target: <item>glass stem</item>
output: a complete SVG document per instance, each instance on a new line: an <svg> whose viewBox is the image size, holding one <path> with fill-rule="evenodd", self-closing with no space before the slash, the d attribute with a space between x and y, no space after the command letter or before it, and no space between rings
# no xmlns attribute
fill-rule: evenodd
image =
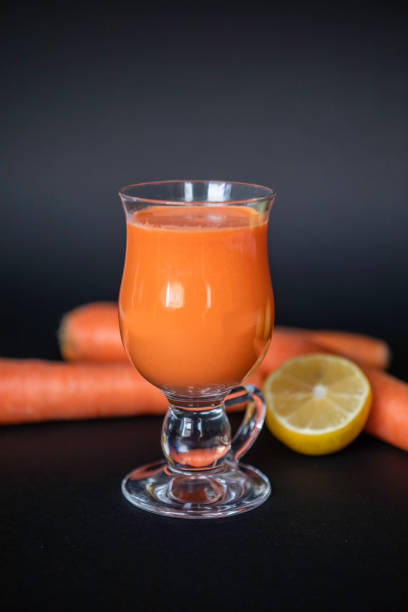
<svg viewBox="0 0 408 612"><path fill-rule="evenodd" d="M176 402L172 400L163 423L161 440L163 452L170 467L178 471L203 471L215 469L220 466L231 447L231 430L229 421L225 411L224 401L218 401L202 406L190 406L182 402Z"/></svg>

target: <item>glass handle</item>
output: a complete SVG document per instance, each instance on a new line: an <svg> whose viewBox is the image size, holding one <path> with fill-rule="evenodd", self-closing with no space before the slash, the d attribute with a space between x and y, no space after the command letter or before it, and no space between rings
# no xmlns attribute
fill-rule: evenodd
<svg viewBox="0 0 408 612"><path fill-rule="evenodd" d="M242 422L231 442L231 448L229 452L230 458L237 461L250 449L261 431L264 421L266 408L263 394L259 388L251 384L245 384L234 388L225 403L226 407L239 404L247 401L248 403L244 417Z"/></svg>

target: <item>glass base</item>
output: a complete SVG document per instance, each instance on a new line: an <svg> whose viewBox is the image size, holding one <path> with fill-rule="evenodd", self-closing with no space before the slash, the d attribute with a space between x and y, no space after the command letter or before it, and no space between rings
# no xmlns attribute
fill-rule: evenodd
<svg viewBox="0 0 408 612"><path fill-rule="evenodd" d="M266 476L251 466L227 461L219 468L215 470L185 473L173 470L165 461L160 460L141 467L128 474L122 482L122 493L129 502L141 509L162 515L179 518L217 518L230 516L251 510L262 504L268 497L271 491L270 484Z"/></svg>

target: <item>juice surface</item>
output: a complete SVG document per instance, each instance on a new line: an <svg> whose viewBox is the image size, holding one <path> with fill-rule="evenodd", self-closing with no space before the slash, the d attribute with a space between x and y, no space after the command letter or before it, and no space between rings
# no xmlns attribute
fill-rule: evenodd
<svg viewBox="0 0 408 612"><path fill-rule="evenodd" d="M233 386L243 380L266 349L270 339L274 317L274 303L267 256L267 224L256 211L248 207L232 206L197 206L154 206L129 214L127 225L127 248L119 302L119 313L122 338L130 359L145 378L162 389L180 395L193 395L198 392L208 394Z"/></svg>

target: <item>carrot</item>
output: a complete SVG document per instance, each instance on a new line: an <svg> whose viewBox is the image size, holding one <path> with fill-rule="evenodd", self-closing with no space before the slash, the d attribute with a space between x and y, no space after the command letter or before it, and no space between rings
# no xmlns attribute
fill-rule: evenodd
<svg viewBox="0 0 408 612"><path fill-rule="evenodd" d="M6 424L63 419L81 419L146 414L163 414L167 408L167 399L159 390L145 380L132 366L124 364L87 364L50 362L39 360L0 359L0 424ZM372 435L408 451L408 384L372 368L363 368L373 388L373 402L365 430ZM306 349L312 349L311 342L307 347L297 340L286 353L283 360L295 356ZM270 369L261 367L248 379L259 386ZM243 406L236 405L235 410Z"/></svg>
<svg viewBox="0 0 408 612"><path fill-rule="evenodd" d="M127 357L122 344L119 331L117 305L111 302L96 302L79 307L71 311L64 316L58 332L61 351L64 358L70 361L119 362L127 362ZM321 353L323 349L346 356L360 364L380 368L386 367L389 362L390 351L386 343L381 340L367 336L344 332L328 331L318 331L277 327L267 356L271 363L281 363L285 360L280 355L290 354L293 347L297 345L296 354L301 354L302 344L306 352L316 352L318 346ZM313 350L308 343L314 343ZM289 344L285 349L285 342Z"/></svg>
<svg viewBox="0 0 408 612"><path fill-rule="evenodd" d="M59 343L62 356L69 361L88 361L105 363L110 362L129 362L120 339L117 304L109 302L96 302L81 306L67 313L62 320L58 332Z"/></svg>
<svg viewBox="0 0 408 612"><path fill-rule="evenodd" d="M400 448L408 451L408 384L390 375L371 368L363 368L370 382L373 394L373 401L367 422L365 428L366 432Z"/></svg>
<svg viewBox="0 0 408 612"><path fill-rule="evenodd" d="M83 419L150 414L162 414L167 410L168 402L165 396L161 392L142 377L130 364L107 364L67 363L36 360L0 359L0 424L8 424L52 420ZM262 384L261 373L255 373L249 380L255 384ZM242 405L231 406L232 411L242 409Z"/></svg>
<svg viewBox="0 0 408 612"><path fill-rule="evenodd" d="M385 369L389 366L391 356L390 349L386 342L380 339L365 335L341 331L325 330L311 330L295 328L279 328L283 331L290 332L297 335L301 335L311 341L329 350L342 355L358 363L367 365L367 366L380 369Z"/></svg>
<svg viewBox="0 0 408 612"><path fill-rule="evenodd" d="M404 450L408 450L408 383L401 381L390 375L374 368L362 367L372 387L373 399L368 420L365 427L365 431L370 434ZM314 352L326 352L309 341L292 333L292 338L287 338L287 333L280 332L275 334L270 348L258 369L265 377L272 371L281 365L288 359ZM271 350L273 342L275 342L275 349Z"/></svg>
<svg viewBox="0 0 408 612"><path fill-rule="evenodd" d="M372 368L361 366L371 384L373 395L373 400L365 431L370 434L404 450L408 450L408 384L382 371ZM288 359L305 354L319 352L328 352L306 339L294 334L290 337L290 332L278 331L272 341L271 346L258 369L265 377L272 371L281 365Z"/></svg>
<svg viewBox="0 0 408 612"><path fill-rule="evenodd" d="M365 367L361 364L362 369L368 378L372 387L373 400L365 430L368 433L402 449L408 450L408 384L386 373L374 368ZM275 333L268 351L258 370L262 372L265 377L288 359L309 353L324 352L333 352L321 348L303 337L288 331L284 332L280 330Z"/></svg>
<svg viewBox="0 0 408 612"><path fill-rule="evenodd" d="M298 335L291 332L283 331L279 329L275 329L272 338L271 343L267 351L265 356L258 369L265 375L279 367L288 359L310 353L320 353L329 352L320 346L308 340L301 335Z"/></svg>
<svg viewBox="0 0 408 612"><path fill-rule="evenodd" d="M163 413L166 409L167 401L164 395L152 385L143 379L130 365L70 364L37 360L0 359L0 423L4 424L62 419L82 419L123 415Z"/></svg>
<svg viewBox="0 0 408 612"><path fill-rule="evenodd" d="M337 352L359 363L369 379L373 390L373 403L365 431L375 436L408 451L408 384L377 370L388 366L390 354L387 344L381 340L367 336L343 332L279 328L275 329L271 344L262 362L249 381L260 386L264 377L290 358L305 354L319 352ZM61 351L66 359L74 361L124 362L127 358L121 342L118 326L116 303L90 303L74 310L64 317L59 332ZM137 385L136 400L133 395L130 404L120 399L110 397L107 389L104 398L108 406L104 415L104 402L92 409L81 407L88 383L97 390L100 381L99 374L101 366L108 372L125 370L124 380L132 379L132 368L121 365L94 366L96 380L88 379L88 368L92 371L92 366L83 364L83 388L77 411L73 406L71 411L66 409L66 395L62 400L61 410L47 417L47 407L40 419L32 418L26 414L16 421L3 419L3 368L0 368L0 422L16 422L20 420L40 420L44 418L89 418L93 416L105 416L164 412L167 404L160 392L133 371L133 375L139 383L131 385L132 391ZM121 379L117 377L118 389L124 391L128 401L130 396ZM26 405L32 404L28 390ZM76 400L74 383L72 389L74 404ZM79 367L79 364L66 364L66 367ZM94 399L96 395L89 390L89 397ZM52 367L64 367L64 364L53 364Z"/></svg>
<svg viewBox="0 0 408 612"><path fill-rule="evenodd" d="M408 384L390 375L375 368L366 367L360 364L372 386L373 400L365 431L370 434L404 450L408 450ZM288 359L309 353L324 352L333 352L321 348L303 336L289 331L280 330L274 333L271 344L263 361L258 369L265 377Z"/></svg>
<svg viewBox="0 0 408 612"><path fill-rule="evenodd" d="M362 366L363 370L370 382L372 389L373 399L365 431L370 434L404 450L408 450L408 384L386 373L376 369ZM288 338L286 333L278 332L272 342L270 348L259 368L265 377L272 371L281 365L288 359L305 354L322 351L319 347L293 333L292 338ZM273 342L275 342L275 350L271 350Z"/></svg>
<svg viewBox="0 0 408 612"><path fill-rule="evenodd" d="M270 346L260 366L261 371L269 372L275 369L284 363L287 359L306 354L319 352L340 354L352 360L362 367L371 367L376 368L386 364L380 360L380 352L376 354L374 350L370 360L370 350L366 351L367 359L364 359L364 349L358 349L354 351L355 355L351 356L351 351L345 351L336 350L335 342L331 343L327 342L318 342L317 339L320 335L320 332L308 332L308 330L295 330L282 327L275 328ZM382 344L385 349L387 345L380 340L362 336L368 349L372 344L374 349L378 347ZM331 333L335 336L337 332L321 332L329 337ZM354 334L344 334L351 337Z"/></svg>

